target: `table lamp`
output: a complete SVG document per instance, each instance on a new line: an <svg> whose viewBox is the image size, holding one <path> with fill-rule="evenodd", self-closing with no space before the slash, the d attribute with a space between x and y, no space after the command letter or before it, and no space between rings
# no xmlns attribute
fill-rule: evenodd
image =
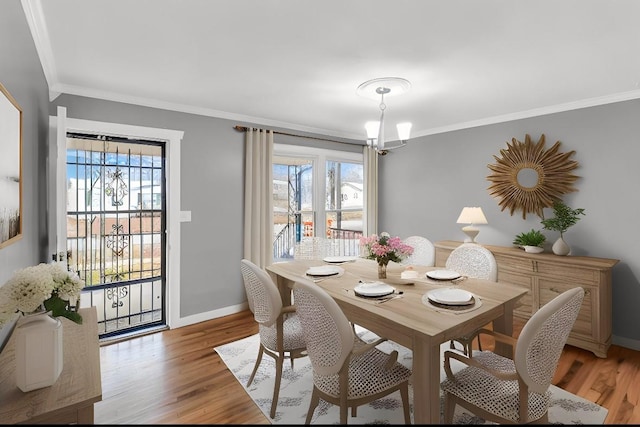
<svg viewBox="0 0 640 427"><path fill-rule="evenodd" d="M475 243L475 238L479 232L478 228L473 226L476 224L488 224L487 220L480 207L464 207L461 212L457 220L457 223L462 224L470 224L462 228L462 230L468 237L464 242L470 242Z"/></svg>

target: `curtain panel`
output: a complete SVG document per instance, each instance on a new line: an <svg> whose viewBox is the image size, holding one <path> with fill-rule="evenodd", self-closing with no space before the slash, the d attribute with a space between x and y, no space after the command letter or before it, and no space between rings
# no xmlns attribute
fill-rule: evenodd
<svg viewBox="0 0 640 427"><path fill-rule="evenodd" d="M272 203L273 183L272 174L273 138L273 131L260 129L248 128L245 133L245 172L244 217L244 258L263 268L271 264L273 259L273 212Z"/></svg>
<svg viewBox="0 0 640 427"><path fill-rule="evenodd" d="M365 187L364 201L365 203L365 215L366 221L363 225L363 236L367 236L378 233L378 183L377 179L378 175L378 154L373 147L365 146L363 150L364 163Z"/></svg>

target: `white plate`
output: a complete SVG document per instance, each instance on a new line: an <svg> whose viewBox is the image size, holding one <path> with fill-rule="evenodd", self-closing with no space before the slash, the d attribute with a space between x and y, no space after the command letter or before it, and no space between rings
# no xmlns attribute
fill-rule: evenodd
<svg viewBox="0 0 640 427"><path fill-rule="evenodd" d="M473 294L467 291L461 289L453 288L444 288L442 289L436 289L428 292L427 295L430 300L440 304L453 305L468 305L473 303Z"/></svg>
<svg viewBox="0 0 640 427"><path fill-rule="evenodd" d="M328 256L324 258L323 257L323 261L327 263L331 263L338 264L348 262L355 262L358 258L354 256Z"/></svg>
<svg viewBox="0 0 640 427"><path fill-rule="evenodd" d="M321 276L330 276L339 274L345 271L341 268L336 266L328 265L321 266L310 267L306 272L307 275L316 277Z"/></svg>
<svg viewBox="0 0 640 427"><path fill-rule="evenodd" d="M362 283L354 287L354 292L360 295L370 297L376 297L388 295L395 292L395 288L385 283L379 282L371 282L367 283Z"/></svg>
<svg viewBox="0 0 640 427"><path fill-rule="evenodd" d="M453 280L461 277L460 273L452 270L447 270L441 269L443 270L435 270L426 272L426 277L431 279L438 280Z"/></svg>

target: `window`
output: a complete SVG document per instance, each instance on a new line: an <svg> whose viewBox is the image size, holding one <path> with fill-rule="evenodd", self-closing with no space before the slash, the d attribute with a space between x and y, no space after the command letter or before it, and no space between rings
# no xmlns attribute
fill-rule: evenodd
<svg viewBox="0 0 640 427"><path fill-rule="evenodd" d="M362 154L278 144L274 144L273 175L274 261L292 257L294 245L306 237L324 237L335 240L337 250L342 254L356 254L359 247L357 240L362 234L364 219L364 207L363 203L364 179Z"/></svg>

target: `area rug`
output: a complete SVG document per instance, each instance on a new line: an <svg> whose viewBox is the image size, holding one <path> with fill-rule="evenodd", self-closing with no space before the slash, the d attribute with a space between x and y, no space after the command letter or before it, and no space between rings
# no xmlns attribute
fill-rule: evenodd
<svg viewBox="0 0 640 427"><path fill-rule="evenodd" d="M259 338L257 334L247 338L214 348L227 366L268 419L274 424L304 424L309 406L313 384L311 364L307 358L296 359L292 370L289 359L285 361L277 411L274 419L269 418L274 382L275 365L272 358L265 355L252 384L246 388L247 382L253 368L259 348ZM603 424L607 414L607 409L552 385L552 405L549 411L549 422L553 424ZM348 424L404 424L401 399L398 391L382 399L358 407L357 417L348 417ZM312 419L312 424L339 424L339 410L337 406L329 404L321 400ZM404 347L392 342L385 342L379 346L383 351L390 352L395 349L399 352L398 361L411 368L412 352ZM454 424L493 424L470 414L458 406L454 418ZM372 333L363 329L357 329L358 335L369 342L377 337ZM413 402L413 394L410 386L410 402ZM447 343L442 345L442 351L449 347ZM441 414L443 406L443 400L441 395ZM441 380L445 375L441 369ZM413 407L411 410L413 422Z"/></svg>

